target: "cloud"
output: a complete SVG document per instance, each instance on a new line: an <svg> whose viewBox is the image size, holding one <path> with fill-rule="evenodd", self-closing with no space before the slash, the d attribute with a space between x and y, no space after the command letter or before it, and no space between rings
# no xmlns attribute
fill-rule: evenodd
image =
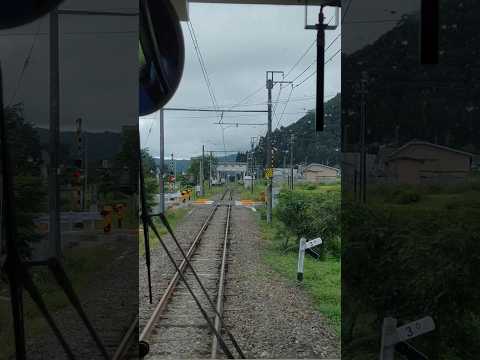
<svg viewBox="0 0 480 360"><path fill-rule="evenodd" d="M223 108L233 105L255 90L265 86L265 71L270 70L281 70L287 72L313 42L317 32L304 29L304 6L286 6L190 4L190 16L218 103ZM215 149L223 149L222 131L216 123L215 113L182 112L165 111L165 154L173 153L180 158L201 154L202 145ZM186 61L182 81L176 94L166 107L213 107L212 103L197 59L187 26L183 23L186 52ZM299 119L305 111L314 107L315 83L315 75L301 86L294 90L280 125L286 125ZM266 127L252 127L241 126L227 128L224 132L226 149L245 150L250 148L250 137L265 135ZM340 56L338 55L326 66L326 94L333 94L340 91ZM224 122L244 122L263 123L267 122L267 114L225 114ZM314 46L285 80L292 80L313 62L317 56ZM248 100L247 104L262 104L243 108L266 110L267 90L264 89ZM278 106L273 122L275 128L290 91L289 87L283 87L279 99L285 101ZM340 38L327 50L326 59L340 49ZM149 141L148 146L155 155L159 154L159 142ZM326 39L328 45L337 35L339 30L327 32ZM299 78L297 83L315 70L313 66ZM310 16L313 22L316 17L318 9L312 9ZM272 93L274 102L278 96L279 84ZM152 133L158 134L158 124L153 123ZM332 13L328 12L325 17L329 19ZM150 123L151 119L140 120Z"/></svg>

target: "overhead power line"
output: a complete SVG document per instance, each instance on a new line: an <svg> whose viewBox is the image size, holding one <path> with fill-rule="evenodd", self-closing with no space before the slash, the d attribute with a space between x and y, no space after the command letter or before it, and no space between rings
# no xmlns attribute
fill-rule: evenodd
<svg viewBox="0 0 480 360"><path fill-rule="evenodd" d="M31 58L36 41L40 32L41 26L43 22L43 19L38 22L38 25L37 30L33 37L32 42L27 55L26 57L21 71L15 87L10 100L9 105L9 106L12 105L16 97L17 93L19 89L25 73L30 63Z"/></svg>
<svg viewBox="0 0 480 360"><path fill-rule="evenodd" d="M293 70L301 61L309 52L313 47L316 43L316 38L309 46L307 49L301 56L297 61L287 72L285 76L286 79Z"/></svg>
<svg viewBox="0 0 480 360"><path fill-rule="evenodd" d="M242 110L222 109L212 109L192 108L164 108L164 110L177 111L188 111L209 112L214 112L219 113L230 112L251 113L265 113L268 111L266 110Z"/></svg>
<svg viewBox="0 0 480 360"><path fill-rule="evenodd" d="M325 49L325 52L340 38L342 33L340 32L329 44Z"/></svg>
<svg viewBox="0 0 480 360"><path fill-rule="evenodd" d="M311 100L317 98L314 96L310 96L308 97L296 98L292 98L288 100L290 102L299 102ZM253 106L266 105L269 103L267 102L264 102L260 103L253 104L243 105L245 106ZM281 99L278 101L274 103L281 104L287 102L287 100L288 99ZM274 104L273 100L272 103L273 104Z"/></svg>
<svg viewBox="0 0 480 360"><path fill-rule="evenodd" d="M278 105L278 101L280 97L282 89L282 84L280 84L279 91L277 95L276 101L271 103L274 105L272 111L273 117L277 118L276 110Z"/></svg>
<svg viewBox="0 0 480 360"><path fill-rule="evenodd" d="M146 140L145 141L145 147L147 147L149 140L152 130L153 126L155 122L155 121L152 120L151 123L147 136ZM159 118L158 117L152 118L154 117L150 118L153 119L159 120Z"/></svg>
<svg viewBox="0 0 480 360"><path fill-rule="evenodd" d="M183 115L179 113L173 113L168 117L175 120L178 119L218 119L218 115L211 115L207 114L199 115ZM260 116L264 116L263 113L252 113L242 114L238 113L228 114L223 115L225 120L231 120L240 118L251 119L255 119ZM285 112L284 115L304 115L306 111L295 111L297 112L291 111L293 112ZM156 117L150 117L146 116L140 118L143 120L156 119Z"/></svg>
<svg viewBox="0 0 480 360"><path fill-rule="evenodd" d="M222 108L224 109L220 108L217 110L214 109L210 106L199 106L194 108L192 107L184 106L180 108L182 109L195 109L199 108L204 109L208 109L209 111L222 113L223 112L228 112L233 109L229 109L227 105L218 105L224 107ZM288 101L293 102L298 102L307 101L313 99L315 99L315 95L311 95L311 96L300 97L296 98L292 98ZM246 107L266 105L268 105L267 101L264 102L244 104L243 106ZM286 97L278 100L278 102L272 101L272 104L276 103L283 104L287 101ZM250 110L242 110L236 109L235 111L231 111L229 112L250 112Z"/></svg>
<svg viewBox="0 0 480 360"><path fill-rule="evenodd" d="M293 85L292 84L290 91L290 92L283 108L282 114L281 115L277 122L276 127L277 129L280 123L281 125L281 122L285 113L285 111L289 101L294 89Z"/></svg>
<svg viewBox="0 0 480 360"><path fill-rule="evenodd" d="M200 48L197 37L196 38L195 30L191 21L187 21L187 25L194 47L195 52L202 71L203 76L214 108L218 108L216 98L210 80L202 54Z"/></svg>
<svg viewBox="0 0 480 360"><path fill-rule="evenodd" d="M233 125L238 127L239 126L264 126L268 124L266 123L248 123L230 122L224 122L220 123L213 123L216 124L229 125Z"/></svg>
<svg viewBox="0 0 480 360"><path fill-rule="evenodd" d="M350 0L346 5L344 13L342 10L342 19L341 24L343 25L349 10L350 10L351 4L353 0Z"/></svg>
<svg viewBox="0 0 480 360"><path fill-rule="evenodd" d="M254 96L264 89L264 85L261 86L251 93L238 102L231 106L230 108L234 108L239 106L243 104L247 100Z"/></svg>
<svg viewBox="0 0 480 360"><path fill-rule="evenodd" d="M315 60L306 67L303 71L292 80L294 82L299 78L313 66L317 61ZM341 36L341 31L327 46L325 49L325 53Z"/></svg>
<svg viewBox="0 0 480 360"><path fill-rule="evenodd" d="M316 37L310 45L309 45L305 51L291 68L289 69L285 75L285 77L286 79L289 75L295 68L303 59L310 51L316 43ZM335 16L336 15L332 15L327 23L328 26L332 20ZM334 39L334 41L324 50L326 51L336 39ZM341 33L336 37L338 38L341 34Z"/></svg>
<svg viewBox="0 0 480 360"><path fill-rule="evenodd" d="M298 87L304 83L314 75L316 74L316 70L313 72L305 78L299 83L294 86L295 88ZM333 60L333 58L341 52L341 48L340 48L328 59L324 62L325 65L329 63L329 62Z"/></svg>
<svg viewBox="0 0 480 360"><path fill-rule="evenodd" d="M314 60L311 64L306 67L308 68L306 68L298 75L292 80L294 82L299 78L309 69L318 61Z"/></svg>

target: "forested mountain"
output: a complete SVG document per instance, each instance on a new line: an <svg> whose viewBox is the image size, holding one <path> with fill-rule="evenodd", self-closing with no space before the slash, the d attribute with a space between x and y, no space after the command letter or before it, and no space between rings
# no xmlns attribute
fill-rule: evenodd
<svg viewBox="0 0 480 360"><path fill-rule="evenodd" d="M325 103L325 127L323 132L315 132L315 111L311 110L304 116L294 123L288 126L279 128L272 132L273 162L273 167L282 167L285 155L287 164L290 162L290 153L285 153L289 148L289 143L292 135L294 136L293 145L293 152L294 164L305 163L324 163L333 166L338 166L340 161L341 111L341 94L337 94L336 96ZM261 137L258 145L255 150L257 164L265 164L265 138Z"/></svg>
<svg viewBox="0 0 480 360"><path fill-rule="evenodd" d="M120 150L122 142L122 133L108 132L96 133L84 131L84 136L86 141L88 160L91 161L96 161L112 159L115 157ZM75 131L62 131L60 134L60 145L61 149L60 156L62 158L68 158L68 153L73 149L75 142ZM40 128L35 128L42 147L46 150L48 149L49 139L50 133L48 129Z"/></svg>
<svg viewBox="0 0 480 360"><path fill-rule="evenodd" d="M474 120L480 116L480 87L477 80L480 74L480 38L476 18L480 10L480 2L471 0L465 1L441 0L441 4L439 65L420 65L419 38L419 13L404 16L392 30L386 33L376 41L342 60L343 125L347 135L346 141L348 145L347 151L358 149L360 116L359 111L360 96L359 85L362 72L366 73L367 140L371 152L375 153L379 145L395 141L400 145L415 138L476 153L480 153L480 122Z"/></svg>

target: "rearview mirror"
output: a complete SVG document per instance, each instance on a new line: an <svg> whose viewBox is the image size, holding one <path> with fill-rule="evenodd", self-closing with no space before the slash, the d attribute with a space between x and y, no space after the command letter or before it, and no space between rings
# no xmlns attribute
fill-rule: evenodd
<svg viewBox="0 0 480 360"><path fill-rule="evenodd" d="M0 29L4 29L11 28L27 24L45 15L59 5L64 0L12 0L8 1L2 1L0 8Z"/></svg>
<svg viewBox="0 0 480 360"><path fill-rule="evenodd" d="M140 0L140 28L139 61L139 110L140 116L148 115L162 108L171 98L178 87L183 73L184 63L184 40L178 16L169 0Z"/></svg>

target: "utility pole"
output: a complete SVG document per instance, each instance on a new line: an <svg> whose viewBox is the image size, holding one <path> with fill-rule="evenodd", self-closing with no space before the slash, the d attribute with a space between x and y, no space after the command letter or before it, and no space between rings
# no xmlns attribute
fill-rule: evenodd
<svg viewBox="0 0 480 360"><path fill-rule="evenodd" d="M87 136L83 137L83 168L84 172L83 183L83 201L82 206L84 212L86 209L87 202L88 184L88 161L87 163L88 157L88 149ZM91 195L90 198L91 200Z"/></svg>
<svg viewBox="0 0 480 360"><path fill-rule="evenodd" d="M337 28L339 23L339 9L337 6L335 11L336 23L331 26L325 23L325 18L323 12L324 6L321 6L318 16L318 24L312 25L307 25L307 4L305 7L305 29L313 30L317 30L317 68L316 75L317 73L316 90L316 112L315 127L316 131L323 131L324 127L324 81L325 59L325 30L333 30Z"/></svg>
<svg viewBox="0 0 480 360"><path fill-rule="evenodd" d="M421 64L438 64L439 60L439 34L440 4L439 0L421 0L420 23L421 28L420 35L420 50Z"/></svg>
<svg viewBox="0 0 480 360"><path fill-rule="evenodd" d="M286 157L287 151L284 151L283 158L283 168L282 172L283 174L283 181L285 180L286 170Z"/></svg>
<svg viewBox="0 0 480 360"><path fill-rule="evenodd" d="M316 100L315 119L315 123L316 131L323 131L324 127L324 79L325 47L325 26L324 22L325 18L323 12L323 6L319 13L318 21L317 42L317 61L316 65L317 69L316 90Z"/></svg>
<svg viewBox="0 0 480 360"><path fill-rule="evenodd" d="M251 193L255 192L254 191L254 183L256 174L255 161L255 154L254 147L255 137L251 137L251 177L252 175L251 182Z"/></svg>
<svg viewBox="0 0 480 360"><path fill-rule="evenodd" d="M49 215L49 241L53 248L53 252L57 258L62 256L62 247L60 235L60 216L59 211L60 205L58 189L58 162L59 128L59 105L60 101L59 98L60 94L59 89L59 30L58 13L56 9L50 12L50 43L49 45L50 57L50 119L49 128L50 132L49 177L48 201Z"/></svg>
<svg viewBox="0 0 480 360"><path fill-rule="evenodd" d="M290 141L290 189L293 190L294 188L294 179L293 162L293 146L294 136L295 135L291 134Z"/></svg>
<svg viewBox="0 0 480 360"><path fill-rule="evenodd" d="M75 122L76 128L75 136L76 150L75 167L75 171L78 172L78 181L74 186L76 194L77 208L78 210L83 211L85 210L86 185L85 160L85 147L84 138L82 130L82 119L78 118Z"/></svg>
<svg viewBox="0 0 480 360"><path fill-rule="evenodd" d="M294 82L290 81L274 81L274 74L282 74L282 79L284 76L284 71L266 71L266 86L268 94L268 103L267 107L268 115L268 128L266 138L266 163L267 171L271 172L271 176L268 180L266 201L267 199L267 223L271 225L272 219L272 212L273 190L273 175L272 152L272 141L271 137L272 125L272 90L275 84L280 83L280 84L284 83L291 84Z"/></svg>
<svg viewBox="0 0 480 360"><path fill-rule="evenodd" d="M362 71L361 88L361 110L360 143L360 198L362 203L366 203L366 184L367 180L366 167L366 157L367 153L366 144L367 126L366 113L366 97L367 73Z"/></svg>
<svg viewBox="0 0 480 360"><path fill-rule="evenodd" d="M176 182L177 169L176 166L176 161L173 157L173 153L172 155L173 166L174 174L174 185Z"/></svg>
<svg viewBox="0 0 480 360"><path fill-rule="evenodd" d="M211 188L212 184L212 167L213 155L212 151L210 151L209 168L209 189Z"/></svg>
<svg viewBox="0 0 480 360"><path fill-rule="evenodd" d="M272 152L271 139L272 117L272 99L273 77L273 72L272 75L272 79L268 79L268 71L267 73L266 86L268 94L268 126L266 138L266 163L268 171L272 168ZM272 219L272 199L273 195L272 182L272 178L269 178L267 186L267 194L266 198L267 202L267 223L271 225Z"/></svg>
<svg viewBox="0 0 480 360"><path fill-rule="evenodd" d="M160 209L160 213L165 213L165 203L164 180L164 113L163 108L159 110L160 140L160 148L159 171L159 189L160 203L159 201Z"/></svg>
<svg viewBox="0 0 480 360"><path fill-rule="evenodd" d="M200 166L200 191L202 196L204 196L204 145L202 145L202 154Z"/></svg>
<svg viewBox="0 0 480 360"><path fill-rule="evenodd" d="M172 192L176 191L175 190L176 174L176 166L174 158L174 154L172 153L171 155L170 170L174 177L174 180L172 185L173 187Z"/></svg>

